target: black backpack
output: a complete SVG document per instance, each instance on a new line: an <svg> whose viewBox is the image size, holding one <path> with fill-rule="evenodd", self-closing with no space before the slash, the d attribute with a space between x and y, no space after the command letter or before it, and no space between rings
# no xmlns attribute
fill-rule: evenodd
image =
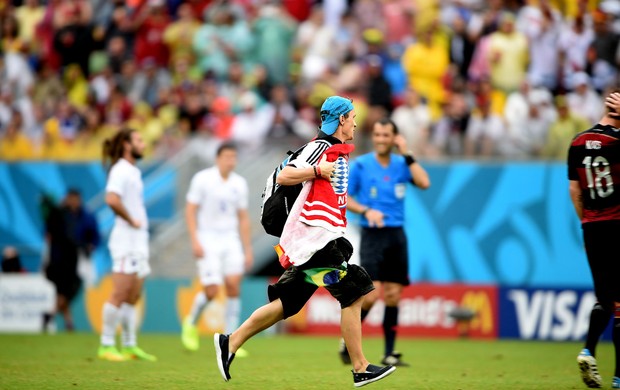
<svg viewBox="0 0 620 390"><path fill-rule="evenodd" d="M288 150L287 156L274 170L267 179L262 195L261 218L261 223L268 234L278 237L280 237L289 214L294 203L302 190L303 184L301 183L290 186L284 186L276 183L277 176L283 168L287 165L289 161L294 160L302 152L306 145L305 145L293 152Z"/></svg>

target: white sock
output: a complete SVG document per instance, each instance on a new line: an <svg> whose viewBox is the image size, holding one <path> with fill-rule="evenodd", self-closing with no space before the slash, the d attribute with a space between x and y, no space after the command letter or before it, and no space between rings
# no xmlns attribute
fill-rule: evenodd
<svg viewBox="0 0 620 390"><path fill-rule="evenodd" d="M200 292L196 294L190 311L189 316L193 325L197 325L201 314L208 303L208 301L204 291L200 291Z"/></svg>
<svg viewBox="0 0 620 390"><path fill-rule="evenodd" d="M122 327L122 342L123 346L128 347L133 347L137 345L137 316L135 306L127 303L123 303L120 308L120 315Z"/></svg>
<svg viewBox="0 0 620 390"><path fill-rule="evenodd" d="M237 296L233 298L229 297L226 302L225 323L225 333L230 334L237 329L239 325L240 311L241 309L240 300Z"/></svg>
<svg viewBox="0 0 620 390"><path fill-rule="evenodd" d="M108 302L103 305L102 314L102 331L100 341L102 346L115 346L115 335L120 315L120 309Z"/></svg>

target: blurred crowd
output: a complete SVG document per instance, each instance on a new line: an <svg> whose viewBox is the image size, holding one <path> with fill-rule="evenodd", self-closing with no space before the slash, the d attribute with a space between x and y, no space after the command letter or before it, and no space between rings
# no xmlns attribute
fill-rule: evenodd
<svg viewBox="0 0 620 390"><path fill-rule="evenodd" d="M68 160L100 159L102 141L125 125L139 130L148 144L148 155L163 158L173 155L190 137L235 141L243 148L257 148L280 139L309 139L317 132L319 107L324 98L335 93L352 98L356 107L359 137L369 136L369 124L380 117L391 116L417 156L427 158L459 157L538 158L564 159L570 138L600 119L604 109L602 96L618 85L620 58L620 2L613 0L276 0L7 0L0 2L0 159L11 161L37 159Z"/></svg>

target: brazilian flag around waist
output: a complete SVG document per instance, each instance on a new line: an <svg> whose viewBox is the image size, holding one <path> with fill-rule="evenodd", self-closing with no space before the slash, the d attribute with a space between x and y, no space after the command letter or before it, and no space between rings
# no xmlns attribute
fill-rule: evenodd
<svg viewBox="0 0 620 390"><path fill-rule="evenodd" d="M343 262L339 268L320 267L302 270L305 275L305 281L311 284L319 286L326 286L335 284L342 280L347 273L347 263Z"/></svg>

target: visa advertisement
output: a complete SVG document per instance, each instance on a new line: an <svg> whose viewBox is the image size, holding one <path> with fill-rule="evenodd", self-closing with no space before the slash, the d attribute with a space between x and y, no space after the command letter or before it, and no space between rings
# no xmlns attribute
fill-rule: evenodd
<svg viewBox="0 0 620 390"><path fill-rule="evenodd" d="M499 338L515 338L527 340L571 341L584 340L588 330L590 313L596 302L596 298L593 291L584 289L563 289L499 288L500 326ZM602 338L611 341L611 326L608 326Z"/></svg>

